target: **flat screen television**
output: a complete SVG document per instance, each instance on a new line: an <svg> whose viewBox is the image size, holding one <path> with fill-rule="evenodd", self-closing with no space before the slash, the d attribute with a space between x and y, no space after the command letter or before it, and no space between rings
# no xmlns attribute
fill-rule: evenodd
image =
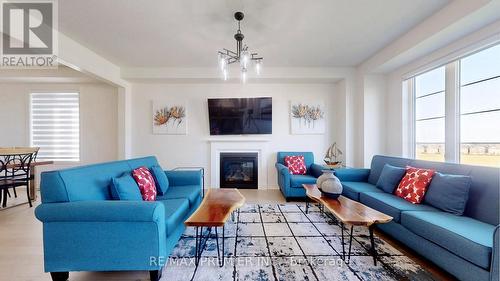
<svg viewBox="0 0 500 281"><path fill-rule="evenodd" d="M272 134L272 97L259 97L257 98L220 98L208 99L208 104L210 131L210 135L230 135L253 134Z"/></svg>

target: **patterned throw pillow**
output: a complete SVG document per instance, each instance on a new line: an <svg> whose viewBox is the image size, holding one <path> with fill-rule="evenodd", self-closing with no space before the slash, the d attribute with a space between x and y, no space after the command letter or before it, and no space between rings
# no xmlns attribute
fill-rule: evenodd
<svg viewBox="0 0 500 281"><path fill-rule="evenodd" d="M149 170L145 167L140 167L134 170L133 169L132 175L137 183L139 187L142 197L143 201L155 201L156 199L157 192L154 179Z"/></svg>
<svg viewBox="0 0 500 281"><path fill-rule="evenodd" d="M284 159L285 165L289 168L290 174L295 175L302 175L306 174L307 170L305 163L304 156L302 155L298 155L296 156L286 156Z"/></svg>
<svg viewBox="0 0 500 281"><path fill-rule="evenodd" d="M430 169L422 169L409 166L406 166L406 173L400 182L397 188L394 193L395 195L404 199L414 204L418 204L422 202L426 191L431 181L435 171Z"/></svg>

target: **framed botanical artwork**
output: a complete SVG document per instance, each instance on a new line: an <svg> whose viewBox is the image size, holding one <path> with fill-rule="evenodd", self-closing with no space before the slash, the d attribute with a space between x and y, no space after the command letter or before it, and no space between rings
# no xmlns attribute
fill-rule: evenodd
<svg viewBox="0 0 500 281"><path fill-rule="evenodd" d="M291 101L290 106L290 112L291 134L324 134L326 126L325 115L325 108L324 101L319 101L313 102L309 101L305 102L297 101Z"/></svg>
<svg viewBox="0 0 500 281"><path fill-rule="evenodd" d="M186 102L174 102L152 101L152 108L153 134L187 135L187 111Z"/></svg>

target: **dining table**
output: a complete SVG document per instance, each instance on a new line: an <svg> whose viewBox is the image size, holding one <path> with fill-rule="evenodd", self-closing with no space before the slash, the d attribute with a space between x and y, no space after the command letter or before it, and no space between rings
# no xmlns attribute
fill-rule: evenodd
<svg viewBox="0 0 500 281"><path fill-rule="evenodd" d="M48 160L43 160L39 161L35 160L30 163L30 178L29 191L30 199L34 201L37 199L36 184L35 176L36 174L36 169L38 166L49 165L54 164L54 161ZM11 156L24 154L31 153L34 148L28 147L0 147L0 157L5 156ZM21 165L19 164L9 164L6 168L12 168L16 165Z"/></svg>

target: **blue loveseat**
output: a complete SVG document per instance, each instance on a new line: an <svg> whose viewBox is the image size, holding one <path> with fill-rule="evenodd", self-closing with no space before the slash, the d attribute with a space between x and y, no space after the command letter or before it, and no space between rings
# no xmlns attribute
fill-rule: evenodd
<svg viewBox="0 0 500 281"><path fill-rule="evenodd" d="M499 209L500 169L494 168L432 162L411 159L381 156L373 156L370 169L344 169L336 170L336 174L343 184L343 195L389 215L393 217L393 222L377 226L380 230L388 234L461 280L482 280L499 281L499 254L500 250L499 223ZM375 186L385 164L401 167L410 166L435 169L440 173L471 176L472 181L464 216L459 216L442 211L432 206L424 204L412 204Z"/></svg>
<svg viewBox="0 0 500 281"><path fill-rule="evenodd" d="M109 188L112 179L141 166L151 167L158 164L155 157L140 158L85 166L58 171L44 172L41 176L41 188L42 204L35 209L36 216L43 224L44 260L45 272L51 272L53 280L67 280L69 271L106 271L139 270L150 271L152 280L157 279L171 251L178 241L185 228L184 221L197 207L202 199L201 173L197 171L166 171L170 185L165 195L157 198L157 202L111 200Z"/></svg>
<svg viewBox="0 0 500 281"><path fill-rule="evenodd" d="M314 163L314 156L312 152L277 152L277 161L275 165L277 170L278 184L280 189L287 201L296 198L301 198L305 197L305 191L301 184L309 184L316 183L316 180L322 173L323 166ZM306 175L291 175L288 168L284 164L284 158L287 156L303 155L307 170Z"/></svg>

